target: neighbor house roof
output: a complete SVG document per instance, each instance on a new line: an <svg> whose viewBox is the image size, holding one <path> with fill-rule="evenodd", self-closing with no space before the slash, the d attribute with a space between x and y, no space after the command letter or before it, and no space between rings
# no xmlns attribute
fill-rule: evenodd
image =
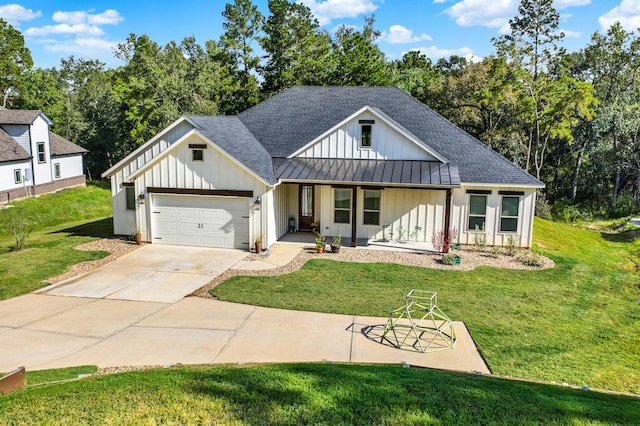
<svg viewBox="0 0 640 426"><path fill-rule="evenodd" d="M5 131L0 128L0 162L5 162L26 160L32 156L9 135Z"/></svg>
<svg viewBox="0 0 640 426"><path fill-rule="evenodd" d="M49 135L51 154L53 156L58 156L74 154L83 154L89 151L86 149L69 141L61 136L49 131Z"/></svg>
<svg viewBox="0 0 640 426"><path fill-rule="evenodd" d="M287 90L239 114L239 119L272 157L287 157L318 137L332 127L366 106L381 112L418 139L432 150L439 153L458 168L461 182L472 183L525 185L543 187L542 183L484 144L400 89L393 87L321 87L299 86Z"/></svg>
<svg viewBox="0 0 640 426"><path fill-rule="evenodd" d="M36 118L41 114L45 120L50 125L54 124L53 123L50 118L45 115L41 110L13 110L4 108L0 108L0 124L21 124L28 125L33 123Z"/></svg>

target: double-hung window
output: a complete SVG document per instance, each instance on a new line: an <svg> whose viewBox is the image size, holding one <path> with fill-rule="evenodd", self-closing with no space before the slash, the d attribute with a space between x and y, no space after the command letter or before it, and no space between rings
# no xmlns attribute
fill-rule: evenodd
<svg viewBox="0 0 640 426"><path fill-rule="evenodd" d="M54 166L54 177L57 179L61 177L61 172L60 163L55 163Z"/></svg>
<svg viewBox="0 0 640 426"><path fill-rule="evenodd" d="M468 230L472 231L476 229L476 225L478 229L485 229L486 215L487 195L480 195L474 194L469 196Z"/></svg>
<svg viewBox="0 0 640 426"><path fill-rule="evenodd" d="M381 191L377 190L364 190L364 200L363 225L380 225L380 199Z"/></svg>
<svg viewBox="0 0 640 426"><path fill-rule="evenodd" d="M37 145L37 155L38 163L45 163L46 161L45 148L44 142L38 142Z"/></svg>
<svg viewBox="0 0 640 426"><path fill-rule="evenodd" d="M21 169L15 169L14 172L14 180L15 184L19 184L22 183L22 174Z"/></svg>
<svg viewBox="0 0 640 426"><path fill-rule="evenodd" d="M361 127L361 147L364 148L370 148L371 146L372 130L372 126L369 124L362 124Z"/></svg>
<svg viewBox="0 0 640 426"><path fill-rule="evenodd" d="M335 188L334 191L334 222L337 223L346 224L350 223L351 211L351 197L352 193L351 189Z"/></svg>
<svg viewBox="0 0 640 426"><path fill-rule="evenodd" d="M500 232L518 232L518 227L519 207L520 197L516 196L503 196L502 199L500 223Z"/></svg>

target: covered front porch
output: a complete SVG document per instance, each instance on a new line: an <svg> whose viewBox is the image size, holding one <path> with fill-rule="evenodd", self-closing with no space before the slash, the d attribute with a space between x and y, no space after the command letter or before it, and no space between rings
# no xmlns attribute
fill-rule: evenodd
<svg viewBox="0 0 640 426"><path fill-rule="evenodd" d="M355 247L359 248L375 250L398 250L421 253L432 252L434 251L432 243L428 241L398 240L361 238L357 238ZM277 243L294 244L306 247L310 247L315 246L316 235L312 232L296 231L295 232L287 233L283 235L278 239ZM325 235L327 245L333 241L333 236L329 235ZM350 246L350 240L343 241L343 245Z"/></svg>

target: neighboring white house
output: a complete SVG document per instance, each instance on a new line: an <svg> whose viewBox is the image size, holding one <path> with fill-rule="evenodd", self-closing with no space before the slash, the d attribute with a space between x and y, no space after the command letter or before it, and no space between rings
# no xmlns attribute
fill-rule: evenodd
<svg viewBox="0 0 640 426"><path fill-rule="evenodd" d="M69 187L84 185L85 181L83 162L83 156L87 150L51 132L49 128L53 123L41 110L11 110L0 108L0 203L11 201L15 199L52 192Z"/></svg>
<svg viewBox="0 0 640 426"><path fill-rule="evenodd" d="M531 245L536 192L542 183L406 93L395 87L294 87L235 116L183 116L103 174L111 179L115 233L132 235L138 229L146 242L249 249L258 236L266 247L287 233L291 225L300 230L311 229L313 222L324 235L342 235L344 243L355 245L358 239L380 239L392 231L395 237L430 242L434 231L455 228L459 231L458 243L472 243L476 225L485 230L489 245L505 245L509 236L515 236L523 248Z"/></svg>

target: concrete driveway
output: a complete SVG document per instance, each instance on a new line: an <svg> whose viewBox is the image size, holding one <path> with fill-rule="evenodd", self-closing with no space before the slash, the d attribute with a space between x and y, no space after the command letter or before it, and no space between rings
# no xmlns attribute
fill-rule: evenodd
<svg viewBox="0 0 640 426"><path fill-rule="evenodd" d="M50 295L170 303L174 303L201 287L245 257L248 252L239 250L204 248L149 244L91 272L72 278L42 289L37 292Z"/></svg>
<svg viewBox="0 0 640 426"><path fill-rule="evenodd" d="M241 268L244 262L238 262L248 254L243 251L148 245L96 270L29 294L0 302L0 372L7 372L21 366L34 370L83 365L96 365L100 367L154 365L230 363L311 362L407 363L418 366L472 372L490 373L463 322L455 322L457 341L454 349L425 354L396 348L381 336L387 319L283 310L251 306L195 297L184 297L233 265ZM286 263L300 251L283 245L273 259L277 263Z"/></svg>

